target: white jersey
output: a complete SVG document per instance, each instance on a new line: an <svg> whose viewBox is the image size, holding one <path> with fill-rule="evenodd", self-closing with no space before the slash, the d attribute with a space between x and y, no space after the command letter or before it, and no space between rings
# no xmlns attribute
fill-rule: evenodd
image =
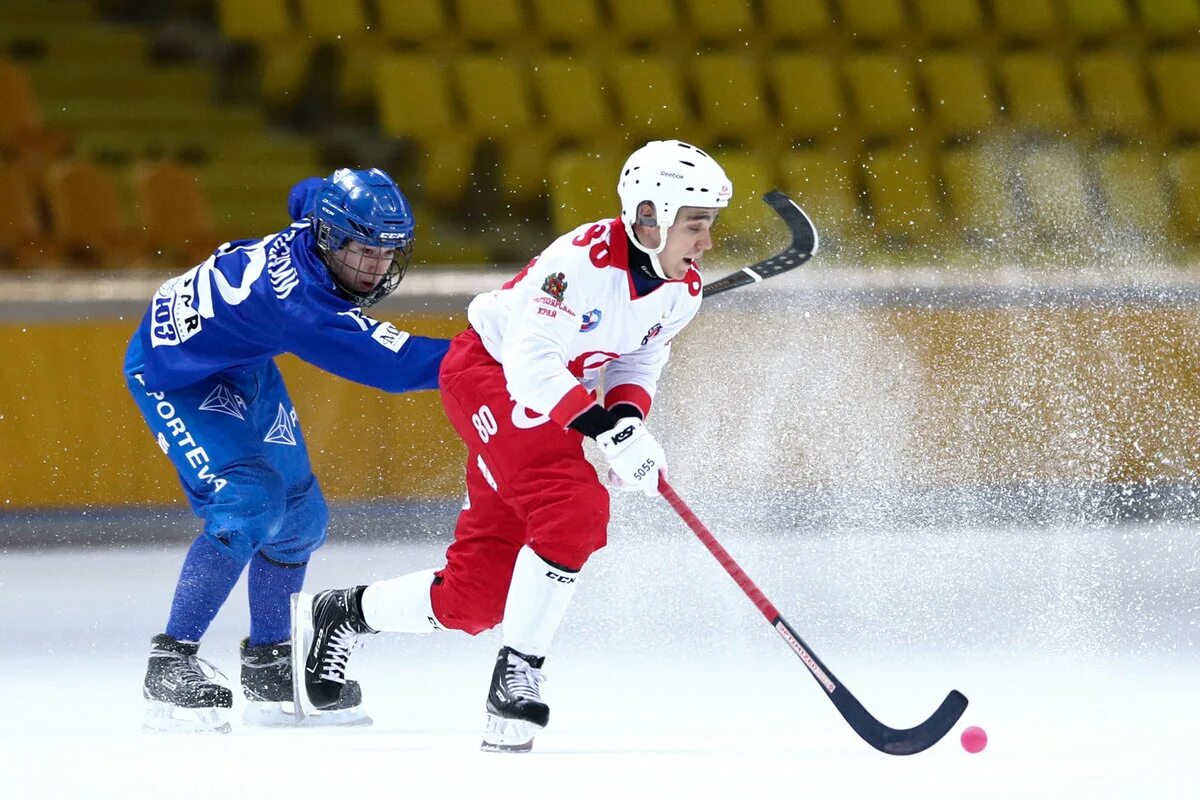
<svg viewBox="0 0 1200 800"><path fill-rule="evenodd" d="M702 279L694 267L680 281L652 281L653 289L639 296L629 265L629 238L620 220L612 219L582 226L556 240L503 288L476 296L468 307L468 318L490 355L502 364L509 393L529 414L545 415L565 427L593 403L601 369L605 370L605 406L631 402L647 415L662 371L669 358L671 341L694 317L701 304Z"/></svg>

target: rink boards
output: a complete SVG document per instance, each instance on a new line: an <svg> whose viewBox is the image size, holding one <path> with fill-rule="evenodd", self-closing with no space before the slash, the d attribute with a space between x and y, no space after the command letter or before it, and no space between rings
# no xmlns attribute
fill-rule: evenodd
<svg viewBox="0 0 1200 800"><path fill-rule="evenodd" d="M1200 353L1200 299L1189 285L1125 287L1061 284L1042 289L966 286L813 285L788 278L711 301L677 342L651 423L677 467L698 485L721 485L717 473L738 475L759 489L810 490L1189 482L1200 463L1200 402L1196 368ZM178 484L127 394L121 374L122 352L142 310L142 285L128 286L103 298L72 280L65 291L13 288L0 296L0 508L137 507L180 503ZM447 498L459 494L465 450L444 419L436 393L392 396L339 380L287 356L280 359L318 474L330 500ZM406 293L376 313L412 333L448 337L465 326L465 306L472 292L499 285L507 274L473 274L405 283Z"/></svg>

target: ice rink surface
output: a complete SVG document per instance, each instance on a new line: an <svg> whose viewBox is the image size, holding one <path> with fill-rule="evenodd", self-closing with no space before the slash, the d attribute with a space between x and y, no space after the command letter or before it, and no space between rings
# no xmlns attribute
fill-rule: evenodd
<svg viewBox="0 0 1200 800"><path fill-rule="evenodd" d="M226 737L142 734L140 686L150 636L161 631L185 546L19 550L0 555L0 664L9 702L0 722L0 797L189 798L529 797L1164 798L1194 797L1200 774L1195 744L1200 740L1200 576L1195 527L1160 525L1072 529L804 533L710 527L819 656L883 723L904 728L923 720L954 687L972 700L962 721L947 738L926 753L904 758L881 755L856 738L805 669L703 547L676 521L631 524L650 517L640 498L624 501L608 547L593 557L546 668L552 721L529 756L480 753L483 701L500 634L371 637L350 663L376 724L360 729L262 730L240 725L241 696L235 691L234 731ZM311 589L362 583L441 563L441 542L394 545L329 545L314 558L307 582ZM248 628L244 580L206 637L201 652L236 682L238 641ZM982 725L991 737L985 752L969 756L957 741L966 725Z"/></svg>

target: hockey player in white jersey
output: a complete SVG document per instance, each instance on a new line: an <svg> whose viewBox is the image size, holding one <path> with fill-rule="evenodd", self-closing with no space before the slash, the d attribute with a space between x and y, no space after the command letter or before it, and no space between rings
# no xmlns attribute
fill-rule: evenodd
<svg viewBox="0 0 1200 800"><path fill-rule="evenodd" d="M345 683L346 662L358 635L379 632L485 631L503 621L503 635L486 700L485 750L526 751L550 717L539 691L543 664L589 556L606 543L610 497L583 451L583 436L595 439L608 463L610 485L655 494L666 456L645 423L674 337L693 319L701 304L702 284L696 261L712 247L711 227L732 196L732 184L720 166L703 151L680 141L655 141L631 153L617 180L621 216L582 225L551 244L503 288L475 297L468 308L469 327L453 340L438 377L446 413L468 448L466 476L467 497L443 566L364 586L293 596L293 673L297 709L327 708L336 702ZM595 392L603 369L605 390L602 400Z"/></svg>

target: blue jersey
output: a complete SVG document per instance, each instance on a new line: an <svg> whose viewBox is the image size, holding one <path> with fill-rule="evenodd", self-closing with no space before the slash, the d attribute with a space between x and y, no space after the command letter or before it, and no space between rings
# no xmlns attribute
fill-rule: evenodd
<svg viewBox="0 0 1200 800"><path fill-rule="evenodd" d="M161 391L187 386L226 369L258 366L282 353L290 353L332 374L390 392L438 388L438 369L450 342L412 335L370 317L337 290L334 279L317 255L312 221L305 219L262 239L236 241L222 245L204 262L158 288L126 354L126 374L142 373L147 391ZM291 210L294 217L302 214L308 198L292 196Z"/></svg>

